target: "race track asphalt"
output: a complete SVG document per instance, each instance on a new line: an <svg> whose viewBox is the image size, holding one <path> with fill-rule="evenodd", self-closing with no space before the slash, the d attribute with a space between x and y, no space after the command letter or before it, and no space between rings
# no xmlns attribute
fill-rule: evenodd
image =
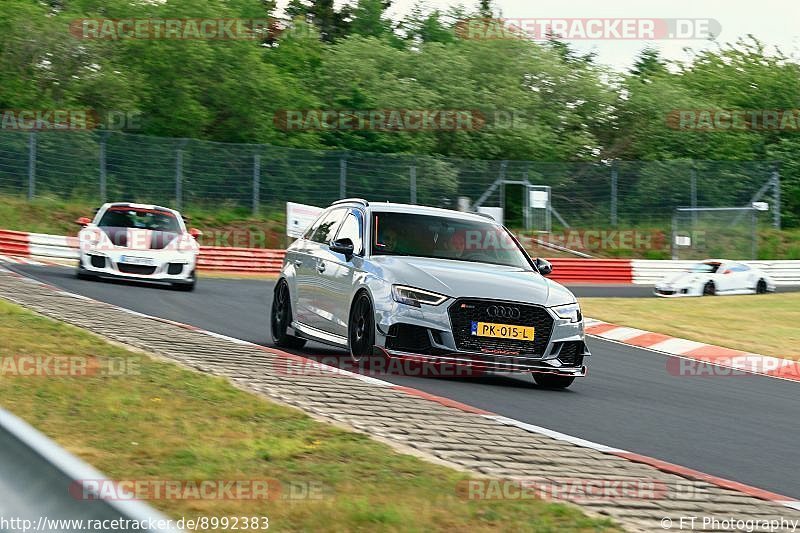
<svg viewBox="0 0 800 533"><path fill-rule="evenodd" d="M649 456L800 499L800 478L796 452L799 441L800 383L752 375L733 377L692 377L671 375L667 370L668 356L590 337L589 375L564 392L538 389L529 376L496 375L472 378L438 378L388 374L378 378L452 399L531 424ZM186 293L159 286L121 282L97 282L77 280L71 268L18 265L9 268L66 290L147 314L191 324L201 328L264 345L271 345L268 318L273 282L256 280L200 279L196 292ZM648 296L650 287L580 286L574 288L577 296ZM346 354L341 351L312 343L298 353L329 362Z"/></svg>

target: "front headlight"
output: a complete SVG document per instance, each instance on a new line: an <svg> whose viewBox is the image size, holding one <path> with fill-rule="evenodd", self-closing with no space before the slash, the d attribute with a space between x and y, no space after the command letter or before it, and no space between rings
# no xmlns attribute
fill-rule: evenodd
<svg viewBox="0 0 800 533"><path fill-rule="evenodd" d="M79 242L82 248L91 248L97 246L103 236L100 230L95 228L95 229L86 230L79 232Z"/></svg>
<svg viewBox="0 0 800 533"><path fill-rule="evenodd" d="M396 302L421 308L421 304L432 305L438 305L447 300L447 296L432 292L416 288L399 285L392 285L392 294L393 298Z"/></svg>
<svg viewBox="0 0 800 533"><path fill-rule="evenodd" d="M579 322L582 320L582 316L579 304L577 303L568 304L551 308L556 314L559 318L566 319L573 323Z"/></svg>

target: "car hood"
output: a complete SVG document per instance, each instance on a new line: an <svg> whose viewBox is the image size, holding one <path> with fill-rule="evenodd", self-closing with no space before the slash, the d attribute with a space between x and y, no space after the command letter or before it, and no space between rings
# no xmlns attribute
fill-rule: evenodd
<svg viewBox="0 0 800 533"><path fill-rule="evenodd" d="M525 302L548 306L553 306L576 302L574 295L565 287L534 272L514 267L453 260L390 256L379 256L371 258L378 269L377 274L389 283L406 285L439 293L452 297L470 297Z"/></svg>

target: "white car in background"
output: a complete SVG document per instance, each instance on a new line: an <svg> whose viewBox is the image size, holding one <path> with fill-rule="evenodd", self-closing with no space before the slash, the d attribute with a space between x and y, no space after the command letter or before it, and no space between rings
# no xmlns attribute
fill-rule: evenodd
<svg viewBox="0 0 800 533"><path fill-rule="evenodd" d="M762 294L775 291L776 287L774 282L766 273L759 269L740 262L721 260L705 260L694 265L686 271L667 276L655 286L654 295L662 297L669 297L721 295Z"/></svg>
<svg viewBox="0 0 800 533"><path fill-rule="evenodd" d="M76 222L83 227L79 234L79 263L77 269L77 277L83 279L94 279L101 277L135 280L166 282L181 290L192 291L196 284L196 268L199 246L195 239L202 233L193 229L187 231L182 215L177 211L160 206L129 203L106 203L98 210L93 220L86 217L79 218Z"/></svg>

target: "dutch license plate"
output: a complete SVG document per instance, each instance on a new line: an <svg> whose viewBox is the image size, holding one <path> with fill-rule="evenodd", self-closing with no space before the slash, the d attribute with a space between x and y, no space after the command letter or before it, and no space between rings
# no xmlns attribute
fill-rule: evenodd
<svg viewBox="0 0 800 533"><path fill-rule="evenodd" d="M522 326L472 321L471 334L477 336L520 340L523 341L534 341L535 328L531 326Z"/></svg>
<svg viewBox="0 0 800 533"><path fill-rule="evenodd" d="M122 255L120 258L120 262L123 263L135 265L140 265L153 266L153 259L140 257Z"/></svg>

